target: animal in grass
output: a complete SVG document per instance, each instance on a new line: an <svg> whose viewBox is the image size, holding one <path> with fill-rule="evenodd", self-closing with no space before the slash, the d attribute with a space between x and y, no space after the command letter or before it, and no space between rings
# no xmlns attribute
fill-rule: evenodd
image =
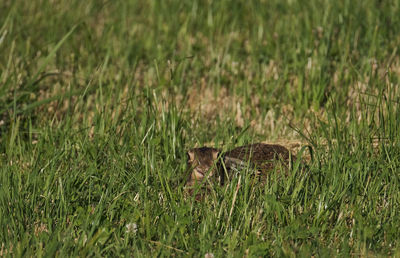
<svg viewBox="0 0 400 258"><path fill-rule="evenodd" d="M199 183L205 183L209 179L217 177L218 181L223 185L227 177L229 178L235 175L236 173L249 167L254 171L256 175L266 176L270 170L279 169L283 168L287 171L290 165L291 161L295 161L296 157L289 152L291 151L280 145L272 144L257 143L238 147L226 152L222 153L218 149L207 147L196 148L192 149L187 152L188 158L188 169L189 175L185 187L189 189L189 193L193 194L193 186Z"/></svg>

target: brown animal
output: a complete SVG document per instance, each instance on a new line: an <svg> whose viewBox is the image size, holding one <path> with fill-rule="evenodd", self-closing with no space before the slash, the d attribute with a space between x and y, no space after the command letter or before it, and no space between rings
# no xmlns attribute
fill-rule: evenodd
<svg viewBox="0 0 400 258"><path fill-rule="evenodd" d="M213 176L216 169L213 167L216 165L215 162L218 158L219 150L213 148L205 147L198 148L192 149L187 152L188 160L188 171L190 171L190 174L185 186L188 190L189 194L192 196L195 184L201 182L206 182L208 178L210 178ZM196 196L196 199L200 199L201 195L200 194Z"/></svg>
<svg viewBox="0 0 400 258"><path fill-rule="evenodd" d="M280 145L265 144L260 143L242 146L223 153L216 149L207 147L198 148L192 149L188 151L188 169L190 174L185 186L192 190L195 183L203 183L216 176L221 185L223 185L227 177L230 178L237 172L249 167L255 170L257 175L266 175L268 171L275 169L279 169L276 165L280 162L286 170L287 170L291 160L295 160L297 158L289 152L286 148ZM190 194L193 191L189 190Z"/></svg>

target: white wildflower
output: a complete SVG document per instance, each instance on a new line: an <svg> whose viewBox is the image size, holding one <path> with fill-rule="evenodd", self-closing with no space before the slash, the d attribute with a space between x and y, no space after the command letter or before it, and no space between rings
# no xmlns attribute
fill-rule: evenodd
<svg viewBox="0 0 400 258"><path fill-rule="evenodd" d="M136 233L138 229L138 227L136 223L129 223L127 224L126 225L126 233L131 233L136 234Z"/></svg>

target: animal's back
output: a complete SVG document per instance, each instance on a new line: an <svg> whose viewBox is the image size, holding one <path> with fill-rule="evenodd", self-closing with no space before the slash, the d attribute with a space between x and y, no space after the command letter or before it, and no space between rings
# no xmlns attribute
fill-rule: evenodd
<svg viewBox="0 0 400 258"><path fill-rule="evenodd" d="M224 161L227 165L228 168L234 167L239 168L243 168L248 161L251 166L256 166L259 172L266 172L269 170L273 170L277 163L275 162L281 161L285 166L289 165L290 159L294 160L297 158L293 155L291 155L289 151L284 147L280 145L259 143L248 145L238 147L233 149L229 151L224 154Z"/></svg>

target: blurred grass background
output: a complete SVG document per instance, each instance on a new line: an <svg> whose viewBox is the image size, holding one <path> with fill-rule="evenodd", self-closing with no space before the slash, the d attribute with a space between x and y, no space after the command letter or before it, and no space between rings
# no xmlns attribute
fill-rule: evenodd
<svg viewBox="0 0 400 258"><path fill-rule="evenodd" d="M0 7L0 255L23 256L112 256L116 255L187 256L203 257L207 252L220 256L297 255L337 256L348 255L399 255L400 201L400 129L399 88L400 2L371 0L359 1L342 0L200 1L44 1L2 0ZM224 149L257 141L279 142L296 151L307 144L313 147L315 156L306 173L294 170L287 179L271 173L271 181L262 189L250 187L250 180L242 174L242 187L236 192L237 180L223 188L217 188L202 204L183 197L182 182L186 177L185 151L190 147L206 145Z"/></svg>

